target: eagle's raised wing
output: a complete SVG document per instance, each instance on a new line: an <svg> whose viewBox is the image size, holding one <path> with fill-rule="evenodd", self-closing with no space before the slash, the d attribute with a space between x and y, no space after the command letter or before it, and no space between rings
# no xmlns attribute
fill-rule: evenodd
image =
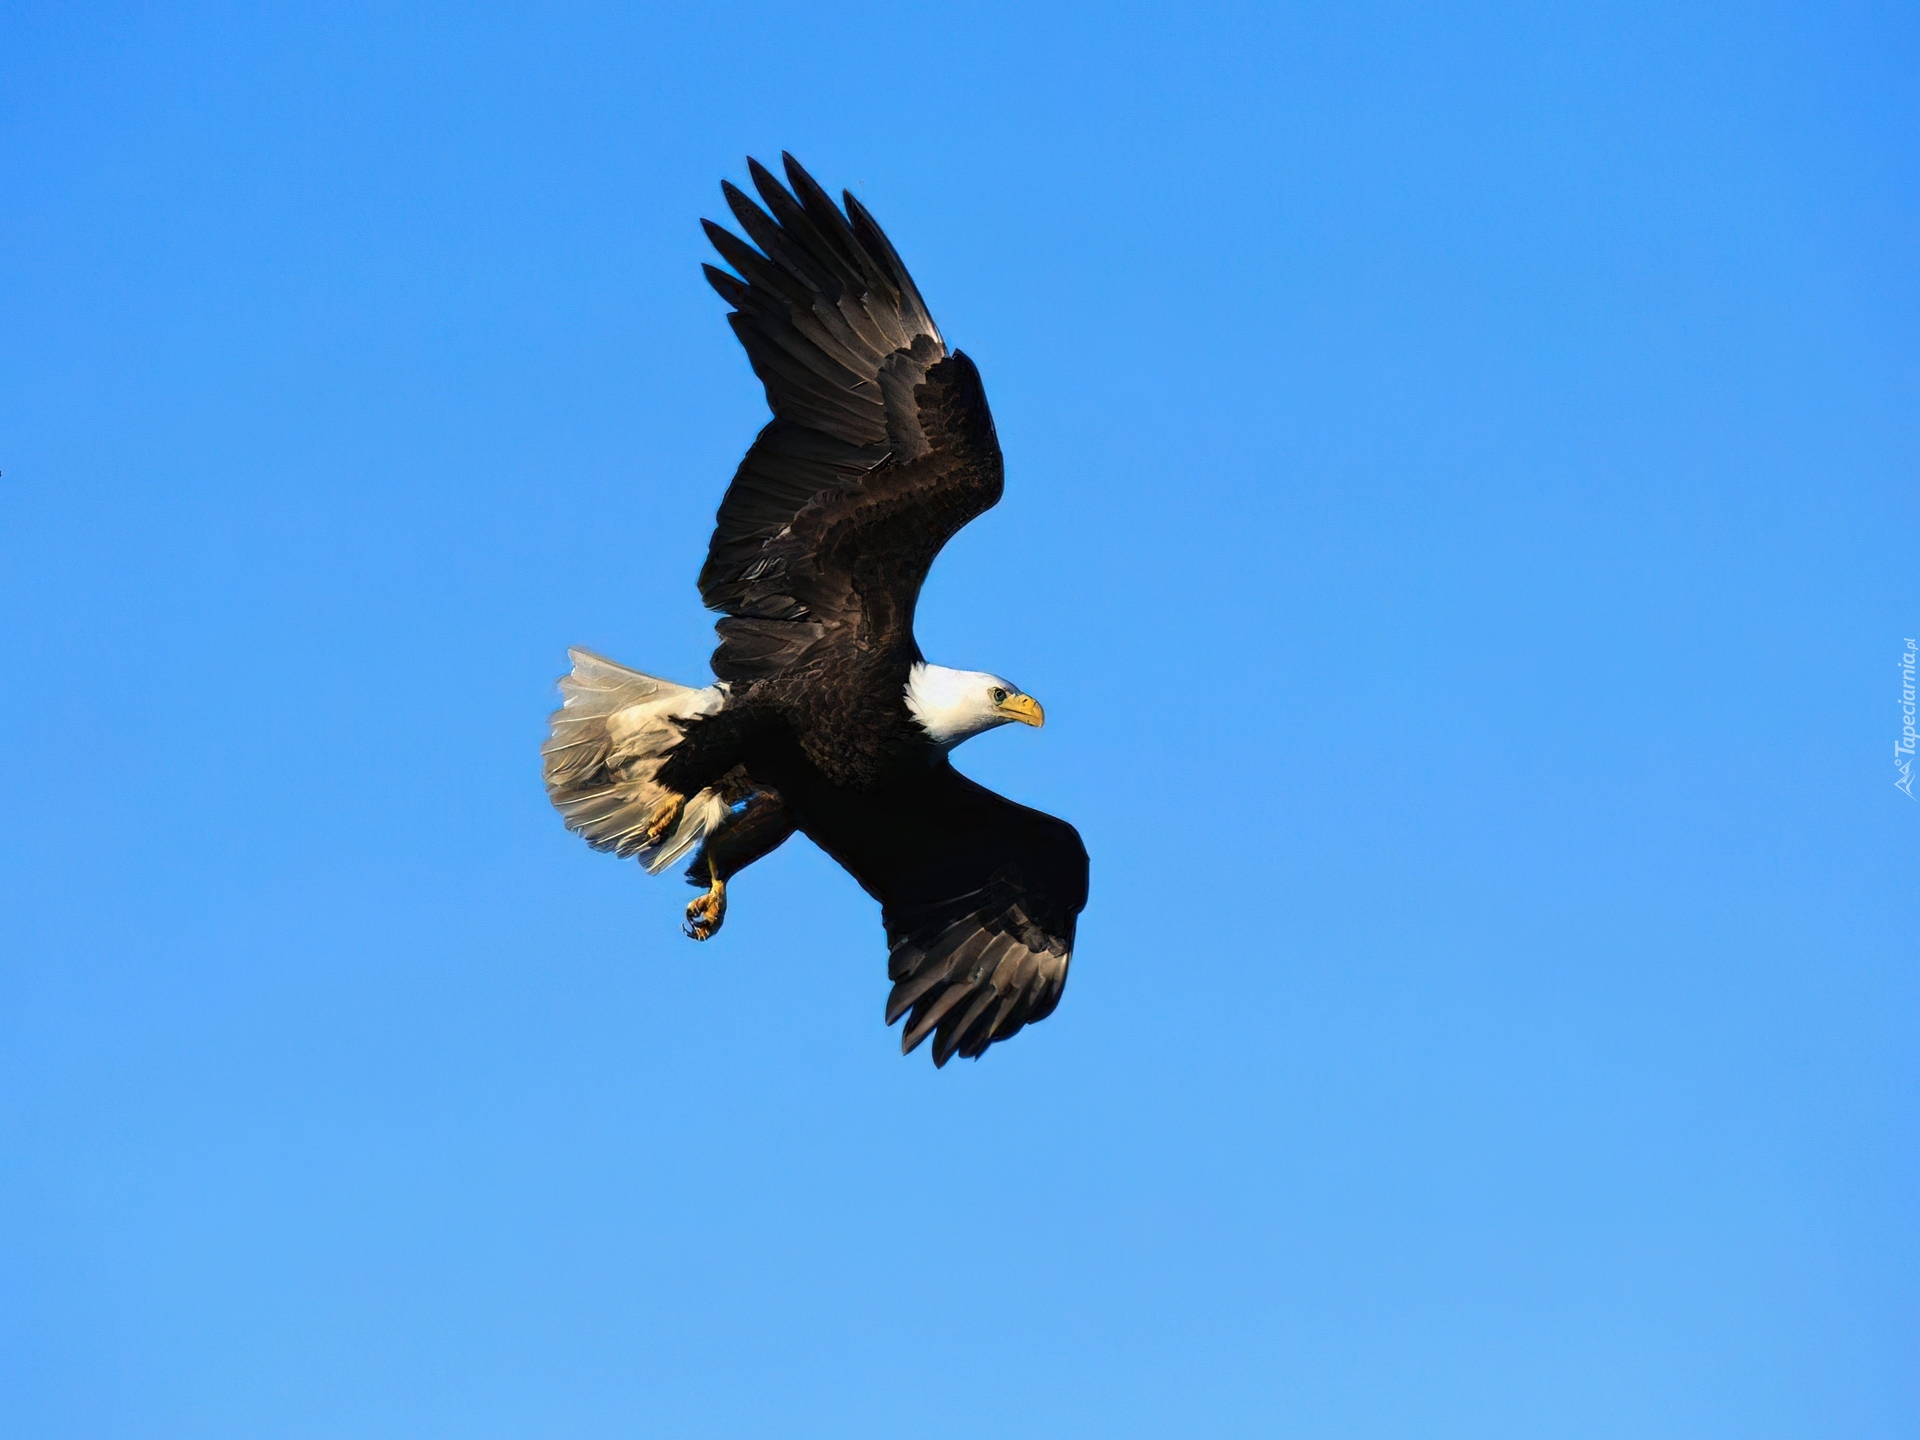
<svg viewBox="0 0 1920 1440"><path fill-rule="evenodd" d="M970 1058L1052 1012L1065 986L1078 916L1087 899L1088 857L1076 829L1062 820L1012 802L962 775L943 760L910 786L855 802L870 808L856 828L860 853L832 853L883 907L893 985L885 1013L888 1025L906 1016L901 1051L908 1053L932 1035L934 1062L942 1067L955 1053Z"/></svg>
<svg viewBox="0 0 1920 1440"><path fill-rule="evenodd" d="M729 206L757 250L718 225L703 221L709 238L738 276L707 265L707 279L735 309L728 318L763 383L774 418L755 439L722 501L699 587L706 605L724 613L713 670L723 680L743 680L776 674L818 657L823 648L851 642L871 651L912 651L913 605L932 559L952 533L999 500L1002 460L978 373L963 353L950 353L897 253L863 206L849 192L843 212L791 156L784 156L790 191L756 161L748 165L765 210L732 185L722 186Z"/></svg>

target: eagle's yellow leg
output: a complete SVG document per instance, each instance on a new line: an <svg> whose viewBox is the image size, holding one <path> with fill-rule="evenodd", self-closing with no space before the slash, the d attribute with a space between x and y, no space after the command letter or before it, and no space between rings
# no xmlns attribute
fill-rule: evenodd
<svg viewBox="0 0 1920 1440"><path fill-rule="evenodd" d="M675 792L656 812L648 827L644 844L648 847L656 846L665 840L679 822L686 804L686 797Z"/></svg>
<svg viewBox="0 0 1920 1440"><path fill-rule="evenodd" d="M709 940L722 926L726 910L726 884L719 877L710 859L711 884L708 890L688 904L683 929L686 934L697 941Z"/></svg>

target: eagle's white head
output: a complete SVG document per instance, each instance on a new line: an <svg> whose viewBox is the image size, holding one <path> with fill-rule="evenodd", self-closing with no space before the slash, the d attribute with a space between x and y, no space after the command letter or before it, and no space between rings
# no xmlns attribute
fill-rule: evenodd
<svg viewBox="0 0 1920 1440"><path fill-rule="evenodd" d="M948 749L973 736L1007 723L1017 722L1038 727L1044 723L1044 713L1039 703L1011 682L989 673L962 671L919 662L912 667L905 692L908 709L937 745Z"/></svg>

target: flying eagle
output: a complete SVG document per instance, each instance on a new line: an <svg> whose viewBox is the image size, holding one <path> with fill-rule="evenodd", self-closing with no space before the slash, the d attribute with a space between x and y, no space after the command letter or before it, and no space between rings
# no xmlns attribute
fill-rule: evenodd
<svg viewBox="0 0 1920 1440"><path fill-rule="evenodd" d="M1073 826L995 794L954 770L949 755L960 742L1006 723L1043 724L1041 704L1003 677L927 664L912 634L916 600L934 557L954 533L1001 498L1003 461L977 369L963 352L949 350L893 246L851 192L841 209L790 155L784 157L790 190L754 160L748 167L765 209L729 183L722 193L752 245L708 220L704 230L733 272L704 267L764 388L773 417L748 450L723 498L698 586L706 606L721 613L711 687L684 688L576 648L543 751L547 792L569 827L593 845L658 871L693 850L688 880L706 890L687 907L686 934L705 941L722 926L728 880L799 830L832 857L882 906L892 984L885 1021L905 1019L903 1054L932 1035L934 1064L981 1052L1052 1012L1064 986L1088 882L1088 856Z"/></svg>

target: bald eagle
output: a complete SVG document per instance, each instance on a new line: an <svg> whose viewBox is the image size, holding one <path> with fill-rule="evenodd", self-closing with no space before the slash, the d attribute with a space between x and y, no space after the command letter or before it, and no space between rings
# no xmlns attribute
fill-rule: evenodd
<svg viewBox="0 0 1920 1440"><path fill-rule="evenodd" d="M688 879L705 890L687 907L685 933L704 941L722 926L729 880L799 830L832 857L880 904L889 951L888 1025L904 1018L903 1055L932 1036L934 1064L979 1054L1054 1010L1068 974L1077 917L1087 900L1088 856L1072 825L999 796L958 773L949 760L957 744L1003 724L1042 725L1041 704L1003 676L928 664L913 637L916 600L934 557L954 533L1001 498L1003 461L977 369L963 352L949 350L895 249L851 192L840 208L789 154L784 185L756 161L748 167L765 209L729 183L721 189L748 242L708 220L704 230L733 273L705 265L773 411L726 489L698 585L705 605L720 613L713 686L681 687L576 648L543 751L547 792L568 826L595 847L660 870L692 851Z"/></svg>

